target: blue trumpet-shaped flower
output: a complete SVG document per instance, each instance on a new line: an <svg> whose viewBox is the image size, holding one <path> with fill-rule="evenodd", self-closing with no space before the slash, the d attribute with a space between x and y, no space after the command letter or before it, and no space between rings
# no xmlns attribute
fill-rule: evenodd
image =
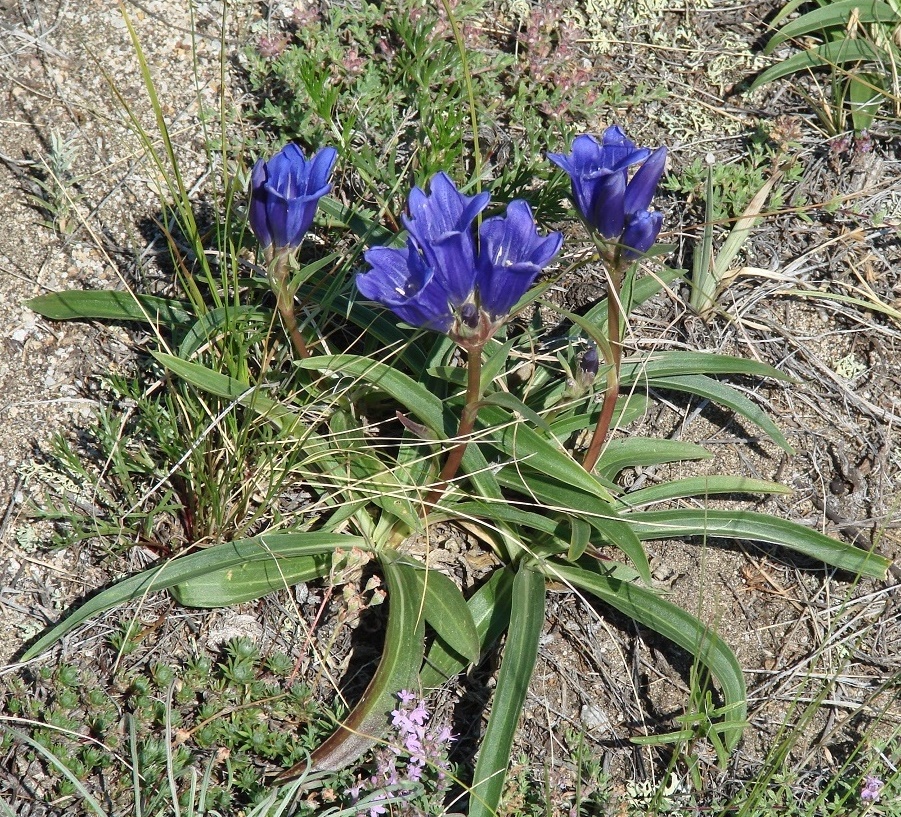
<svg viewBox="0 0 901 817"><path fill-rule="evenodd" d="M405 249L375 247L364 254L372 270L356 276L356 285L363 296L383 304L410 325L445 332L463 345L478 347L486 341L506 319L508 313L560 249L562 239L559 233L540 238L530 209L524 201L512 201L505 215L487 219L481 226L477 248L472 224L490 200L486 193L471 197L461 194L447 175L439 172L431 181L429 195L415 187L408 201L408 215L402 218L410 234Z"/></svg>
<svg viewBox="0 0 901 817"><path fill-rule="evenodd" d="M545 266L556 256L562 246L562 234L552 233L543 239L539 236L530 208L524 200L514 200L509 205L505 216L489 218L482 223L479 233L479 248L476 281L479 304L493 320L504 317L527 291Z"/></svg>
<svg viewBox="0 0 901 817"><path fill-rule="evenodd" d="M332 147L321 148L309 161L297 145L290 143L268 160L259 159L253 167L250 189L249 221L251 228L266 252L290 251L299 247L312 222L320 199L330 191L329 177L338 152Z"/></svg>
<svg viewBox="0 0 901 817"><path fill-rule="evenodd" d="M603 238L622 246L622 255L626 258L634 258L650 249L660 231L662 215L648 210L665 165L666 149L661 147L654 151L636 146L616 125L606 128L600 140L590 135L580 135L574 139L571 156L549 153L548 158L567 172L571 179L573 199L584 221ZM630 180L628 176L629 167L643 163Z"/></svg>

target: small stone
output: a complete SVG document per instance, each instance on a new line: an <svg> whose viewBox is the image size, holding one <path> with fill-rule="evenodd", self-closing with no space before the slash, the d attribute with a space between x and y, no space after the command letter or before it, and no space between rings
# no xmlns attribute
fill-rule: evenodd
<svg viewBox="0 0 901 817"><path fill-rule="evenodd" d="M613 727L610 719L603 708L596 704L588 704L583 706L580 712L580 720L583 727L588 731L595 731L604 734L612 733Z"/></svg>

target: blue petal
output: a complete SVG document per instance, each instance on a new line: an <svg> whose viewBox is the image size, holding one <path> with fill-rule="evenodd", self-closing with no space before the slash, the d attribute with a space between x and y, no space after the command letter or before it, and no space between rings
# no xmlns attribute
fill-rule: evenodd
<svg viewBox="0 0 901 817"><path fill-rule="evenodd" d="M662 226L662 213L658 211L650 212L644 210L630 216L622 236L621 242L624 248L622 252L623 257L631 260L647 252L655 242Z"/></svg>
<svg viewBox="0 0 901 817"><path fill-rule="evenodd" d="M654 151L634 175L628 185L624 199L624 209L627 214L633 214L648 208L654 195L656 188L665 166L667 152L665 147L661 147Z"/></svg>
<svg viewBox="0 0 901 817"><path fill-rule="evenodd" d="M506 215L486 219L481 226L477 282L480 304L495 320L507 314L529 288L543 268L549 263L559 250L562 243L562 234L553 233L543 239L539 235L528 203L516 199L508 207Z"/></svg>
<svg viewBox="0 0 901 817"><path fill-rule="evenodd" d="M587 220L598 232L601 236L609 240L618 239L623 229L625 220L624 205L624 196L626 188L626 170L608 174L602 178L596 186Z"/></svg>
<svg viewBox="0 0 901 817"><path fill-rule="evenodd" d="M412 242L403 250L381 247L372 248L364 254L367 262L372 266L371 272L358 274L355 280L358 289L365 297L378 302L390 309L401 319L411 325L446 332L451 328L453 317L446 293L434 276L431 270L427 268Z"/></svg>

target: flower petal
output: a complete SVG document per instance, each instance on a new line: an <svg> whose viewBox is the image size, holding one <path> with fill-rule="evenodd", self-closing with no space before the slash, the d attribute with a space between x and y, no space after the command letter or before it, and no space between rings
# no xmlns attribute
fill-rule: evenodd
<svg viewBox="0 0 901 817"><path fill-rule="evenodd" d="M656 188L665 166L667 151L665 147L661 147L654 151L634 175L628 184L624 198L624 207L625 213L631 215L648 208L656 191Z"/></svg>

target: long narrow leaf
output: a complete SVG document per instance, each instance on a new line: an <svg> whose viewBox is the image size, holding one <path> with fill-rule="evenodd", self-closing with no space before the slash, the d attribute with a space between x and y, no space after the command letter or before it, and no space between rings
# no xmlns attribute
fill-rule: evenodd
<svg viewBox="0 0 901 817"><path fill-rule="evenodd" d="M632 562L644 580L650 582L650 568L644 548L630 525L616 512L611 504L540 474L528 473L508 467L501 470L497 476L499 482L506 487L515 489L526 496L533 497L555 511L581 515L604 537L605 542L621 549Z"/></svg>
<svg viewBox="0 0 901 817"><path fill-rule="evenodd" d="M778 483L737 476L718 475L712 476L706 475L675 480L655 485L626 494L620 498L616 508L639 508L656 503L691 497L705 497L718 494L746 494L753 493L776 494L790 494L792 489Z"/></svg>
<svg viewBox="0 0 901 817"><path fill-rule="evenodd" d="M624 468L639 466L647 467L672 462L709 459L712 455L701 446L685 441L654 438L630 437L609 441L597 463L597 472L612 481Z"/></svg>
<svg viewBox="0 0 901 817"><path fill-rule="evenodd" d="M630 513L626 516L638 537L643 540L697 536L746 539L780 545L814 559L855 574L880 579L885 578L891 560L875 552L865 550L829 537L817 531L777 517L750 511L674 509L673 510Z"/></svg>
<svg viewBox="0 0 901 817"><path fill-rule="evenodd" d="M316 556L302 556L247 562L237 566L211 570L175 585L169 590L177 602L183 606L208 609L229 606L258 599L278 590L326 576L330 570L331 560L326 554Z"/></svg>
<svg viewBox="0 0 901 817"><path fill-rule="evenodd" d="M154 324L158 323L173 329L193 322L194 316L190 305L150 295L137 295L129 292L108 290L98 291L84 291L72 290L39 296L27 301L26 305L35 312L53 320L90 319L121 321L132 321Z"/></svg>
<svg viewBox="0 0 901 817"><path fill-rule="evenodd" d="M639 357L629 357L622 361L620 385L635 383L643 384L649 379L697 374L710 376L732 374L758 376L785 381L792 379L773 367L755 360L704 352L679 351L653 353Z"/></svg>
<svg viewBox="0 0 901 817"><path fill-rule="evenodd" d="M846 63L863 61L878 62L885 60L888 55L864 39L843 38L799 53L768 68L757 77L751 86L751 92L765 84L792 74L825 66L838 66Z"/></svg>
<svg viewBox="0 0 901 817"><path fill-rule="evenodd" d="M430 625L445 643L471 663L478 662L480 653L480 639L471 612L461 591L451 579L436 570L430 570L419 564L411 564L412 575L418 583L419 595L424 598L423 606L426 623Z"/></svg>
<svg viewBox="0 0 901 817"><path fill-rule="evenodd" d="M309 771L339 771L354 762L383 738L390 723L390 713L398 704L397 694L401 689L413 690L424 652L424 631L423 600L415 569L397 560L395 554L382 554L381 560L387 584L389 609L385 642L381 659L375 673L361 699L334 733L312 753L309 763L302 761L276 777L275 783L285 783Z"/></svg>
<svg viewBox="0 0 901 817"><path fill-rule="evenodd" d="M544 622L546 583L544 576L527 566L523 566L517 572L514 580L510 624L486 732L480 746L470 794L469 817L495 817L505 785L513 741L537 658L538 644Z"/></svg>
<svg viewBox="0 0 901 817"><path fill-rule="evenodd" d="M23 660L27 660L42 652L75 627L99 613L126 602L142 598L150 593L164 590L214 571L238 567L246 562L301 556L314 556L335 550L357 548L370 549L361 537L330 533L314 532L289 534L267 534L213 546L169 561L122 580L93 596L42 635L24 654Z"/></svg>
<svg viewBox="0 0 901 817"><path fill-rule="evenodd" d="M562 580L589 592L635 621L659 633L689 652L702 664L707 667L720 683L725 701L725 715L726 727L723 731L725 745L731 749L737 744L746 721L747 711L746 688L741 668L734 654L715 632L676 605L661 598L654 592L631 583L618 580L605 575L601 569L587 569L556 561L546 564L546 575Z"/></svg>
<svg viewBox="0 0 901 817"><path fill-rule="evenodd" d="M684 375L680 376L655 378L649 381L650 386L693 394L710 400L719 405L726 406L757 425L778 445L790 454L794 452L784 435L766 413L740 392L727 384L703 375Z"/></svg>
<svg viewBox="0 0 901 817"><path fill-rule="evenodd" d="M838 0L804 14L783 26L768 42L764 50L764 54L771 54L779 45L788 40L820 33L828 28L835 27L845 28L853 14L859 23L901 23L901 15L887 3L876 0Z"/></svg>
<svg viewBox="0 0 901 817"><path fill-rule="evenodd" d="M514 573L505 567L495 571L489 580L478 589L466 602L479 637L481 655L485 654L507 628L510 620ZM441 685L467 667L467 660L452 650L446 642L439 638L431 644L420 678L421 686L427 689Z"/></svg>

